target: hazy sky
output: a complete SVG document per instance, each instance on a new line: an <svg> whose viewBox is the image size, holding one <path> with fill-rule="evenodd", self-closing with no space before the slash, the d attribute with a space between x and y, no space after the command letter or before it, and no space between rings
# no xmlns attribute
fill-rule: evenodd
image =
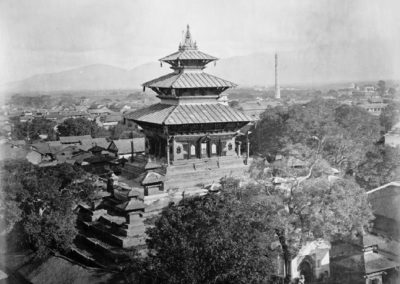
<svg viewBox="0 0 400 284"><path fill-rule="evenodd" d="M332 52L341 52L342 47L353 44L362 43L387 50L384 64L393 64L393 76L400 76L400 38L399 1L365 1L336 0L332 1L316 0L271 1L259 0L120 0L116 1L96 0L45 0L0 0L0 83L24 78L39 73L54 72L91 64L108 64L129 69L141 64L154 61L176 50L186 24L190 24L193 36L202 50L220 58L259 52L282 51L292 51L302 53L320 48L328 49Z"/></svg>

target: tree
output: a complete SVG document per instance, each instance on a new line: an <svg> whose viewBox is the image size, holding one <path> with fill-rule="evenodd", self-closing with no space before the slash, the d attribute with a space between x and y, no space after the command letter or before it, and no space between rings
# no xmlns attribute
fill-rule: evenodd
<svg viewBox="0 0 400 284"><path fill-rule="evenodd" d="M138 132L136 127L127 125L126 124L118 123L117 125L109 129L111 134L110 138L114 140L126 138L132 138L143 137L143 135L139 132Z"/></svg>
<svg viewBox="0 0 400 284"><path fill-rule="evenodd" d="M98 127L96 123L92 121L88 120L84 118L71 118L67 119L57 127L60 136L72 136L91 135L95 134L98 129Z"/></svg>
<svg viewBox="0 0 400 284"><path fill-rule="evenodd" d="M386 132L390 131L395 124L400 121L400 104L396 103L390 103L381 113L379 119L382 127L384 128L385 132Z"/></svg>
<svg viewBox="0 0 400 284"><path fill-rule="evenodd" d="M356 174L356 179L358 183L364 188L368 190L375 188L390 182L398 180L400 176L400 149L396 148L386 145L378 145L374 147L371 147L369 151L365 154L365 159L358 167Z"/></svg>
<svg viewBox="0 0 400 284"><path fill-rule="evenodd" d="M2 199L0 203L1 220L6 224L9 240L17 242L19 246L24 244L35 251L37 256L41 258L47 256L51 250L65 251L69 249L77 232L75 226L76 216L72 210L78 201L90 201L93 195L94 187L87 184L80 185L74 184L76 179L83 177L83 171L75 166L64 164L49 168L42 168L32 165L26 161L15 161L6 161L3 166L4 170L2 176ZM17 208L15 212L8 211Z"/></svg>
<svg viewBox="0 0 400 284"><path fill-rule="evenodd" d="M154 283L256 283L267 282L273 271L273 252L267 247L271 242L272 231L259 222L256 216L233 195L224 193L220 195L212 194L202 197L195 197L182 200L178 205L171 204L163 210L161 215L155 224L154 228L148 229L147 233L149 237L147 243L149 250L148 258L150 270L146 275L152 275Z"/></svg>
<svg viewBox="0 0 400 284"><path fill-rule="evenodd" d="M377 84L377 90L379 94L379 95L383 96L385 94L386 90L386 82L382 80L379 80Z"/></svg>
<svg viewBox="0 0 400 284"><path fill-rule="evenodd" d="M360 108L353 106L341 105L332 100L315 100L303 105L293 105L286 109L281 107L277 107L262 114L261 120L250 138L255 151L264 156L275 156L278 151L287 145L300 143L314 150L321 149L321 155L334 166L347 171L353 171L363 158L367 147L375 142L379 139L381 129L378 119Z"/></svg>
<svg viewBox="0 0 400 284"><path fill-rule="evenodd" d="M25 139L36 140L40 138L39 135L44 134L48 136L47 140L55 140L55 132L54 128L56 123L51 121L44 118L35 118L31 121L25 122L18 122L20 121L15 122L12 128L12 132L11 134L13 138L18 140Z"/></svg>
<svg viewBox="0 0 400 284"><path fill-rule="evenodd" d="M388 92L391 96L393 98L396 94L396 89L392 87L391 86L388 90Z"/></svg>
<svg viewBox="0 0 400 284"><path fill-rule="evenodd" d="M265 224L274 229L283 251L283 256L288 268L292 258L296 256L299 249L308 242L321 238L328 241L358 237L369 227L369 223L373 217L365 192L354 180L350 178L333 176L330 164L322 158L321 154L300 144L301 145L291 145L282 151L283 158L269 163L262 159L256 160L251 167L251 176L257 182L259 191L252 199L252 210L264 215Z"/></svg>

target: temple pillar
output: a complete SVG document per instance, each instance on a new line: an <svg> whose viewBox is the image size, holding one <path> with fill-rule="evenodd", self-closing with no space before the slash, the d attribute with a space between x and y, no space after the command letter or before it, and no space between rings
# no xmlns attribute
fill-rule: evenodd
<svg viewBox="0 0 400 284"><path fill-rule="evenodd" d="M240 158L241 154L241 141L239 141L238 144L238 155Z"/></svg>

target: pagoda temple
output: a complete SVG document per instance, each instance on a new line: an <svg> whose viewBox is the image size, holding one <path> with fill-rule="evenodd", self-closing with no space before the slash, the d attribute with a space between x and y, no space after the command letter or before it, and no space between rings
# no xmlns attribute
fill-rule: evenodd
<svg viewBox="0 0 400 284"><path fill-rule="evenodd" d="M164 175L164 190L173 187L181 187L175 181L179 179L179 175L173 175L173 173L187 176L188 171L199 173L203 169L208 169L208 174L220 175L212 178L217 179L227 174L222 169L244 168L248 153L244 155L240 152L240 145L234 141L238 130L250 122L251 118L219 101L222 92L237 85L233 83L204 72L206 65L219 59L199 50L196 43L192 38L188 25L185 35L179 46L178 51L160 59L161 64L168 63L173 72L142 84L144 89L149 88L156 92L160 102L145 108L134 111L125 115L125 119L134 122L142 127L147 140L147 152L153 163L164 164L165 171L158 174ZM210 175L204 174L204 178L210 181Z"/></svg>

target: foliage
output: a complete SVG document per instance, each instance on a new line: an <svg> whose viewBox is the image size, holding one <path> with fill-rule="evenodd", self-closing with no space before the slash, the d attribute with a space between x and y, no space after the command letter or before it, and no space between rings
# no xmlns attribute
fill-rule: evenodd
<svg viewBox="0 0 400 284"><path fill-rule="evenodd" d="M322 238L329 241L340 240L356 237L369 227L369 223L373 217L365 192L353 179L334 176L329 163L316 152L302 145L292 145L285 149L283 158L269 163L264 159L255 160L251 167L251 175L258 185L259 191L253 198L252 205L253 211L257 209L265 215L265 224L275 229L282 248L284 259L288 264L306 242ZM306 159L299 168L293 160L302 157Z"/></svg>
<svg viewBox="0 0 400 284"><path fill-rule="evenodd" d="M60 136L71 136L92 135L94 137L97 132L99 127L97 125L94 121L91 121L85 118L71 118L67 119L57 127Z"/></svg>
<svg viewBox="0 0 400 284"><path fill-rule="evenodd" d="M138 129L134 126L130 126L122 123L118 123L117 125L111 128L110 129L110 134L111 134L110 138L114 140L122 139L127 138L132 138L143 137L143 135L136 130Z"/></svg>
<svg viewBox="0 0 400 284"><path fill-rule="evenodd" d="M18 140L24 139L28 138L32 140L36 140L40 138L39 135L44 134L48 135L48 140L55 140L55 133L54 128L56 124L55 122L48 120L44 118L35 118L31 121L25 122L18 122L20 121L15 122L12 128L12 132L11 134L13 139Z"/></svg>
<svg viewBox="0 0 400 284"><path fill-rule="evenodd" d="M54 167L44 168L36 167L25 161L15 160L17 161L6 161L3 166L4 170L2 177L2 194L5 198L1 200L1 216L4 223L8 225L9 238L12 239L21 234L22 236L21 240L25 242L28 246L36 251L38 257L45 257L52 249L63 251L67 250L70 246L76 234L75 222L76 216L73 212L74 204L80 201L88 201L93 195L94 188L86 184L79 185L74 183L75 180L83 176L83 171L79 168L68 164L64 164ZM10 212L12 208L18 208L18 210ZM18 224L19 226L11 226Z"/></svg>
<svg viewBox="0 0 400 284"><path fill-rule="evenodd" d="M272 259L273 252L267 247L271 242L272 233L263 223L259 222L258 217L234 196L229 194L212 195L184 199L177 205L170 204L162 213L155 226L147 231L149 238L147 243L150 250L148 261L151 268L148 275L153 275L155 283L260 283L268 279L273 270Z"/></svg>
<svg viewBox="0 0 400 284"><path fill-rule="evenodd" d="M356 174L356 179L358 183L361 186L366 189L372 189L380 186L390 182L398 180L400 176L400 148L396 147L396 148L386 145L379 145L372 148L366 153L366 157L364 161L359 165Z"/></svg>
<svg viewBox="0 0 400 284"><path fill-rule="evenodd" d="M275 156L281 149L290 144L303 144L311 149L320 151L321 155L332 165L346 171L353 170L363 159L366 147L372 144L379 139L380 131L380 127L378 119L360 108L353 106L341 105L332 100L315 100L303 105L293 105L286 109L281 107L276 107L262 114L262 117L251 137L251 142L256 152L264 156Z"/></svg>
<svg viewBox="0 0 400 284"><path fill-rule="evenodd" d="M381 113L379 119L381 124L385 131L386 132L390 131L395 124L400 121L400 105L397 103L390 103Z"/></svg>
<svg viewBox="0 0 400 284"><path fill-rule="evenodd" d="M379 80L377 84L377 90L379 94L379 95L383 96L385 94L386 88L386 82L382 80Z"/></svg>

